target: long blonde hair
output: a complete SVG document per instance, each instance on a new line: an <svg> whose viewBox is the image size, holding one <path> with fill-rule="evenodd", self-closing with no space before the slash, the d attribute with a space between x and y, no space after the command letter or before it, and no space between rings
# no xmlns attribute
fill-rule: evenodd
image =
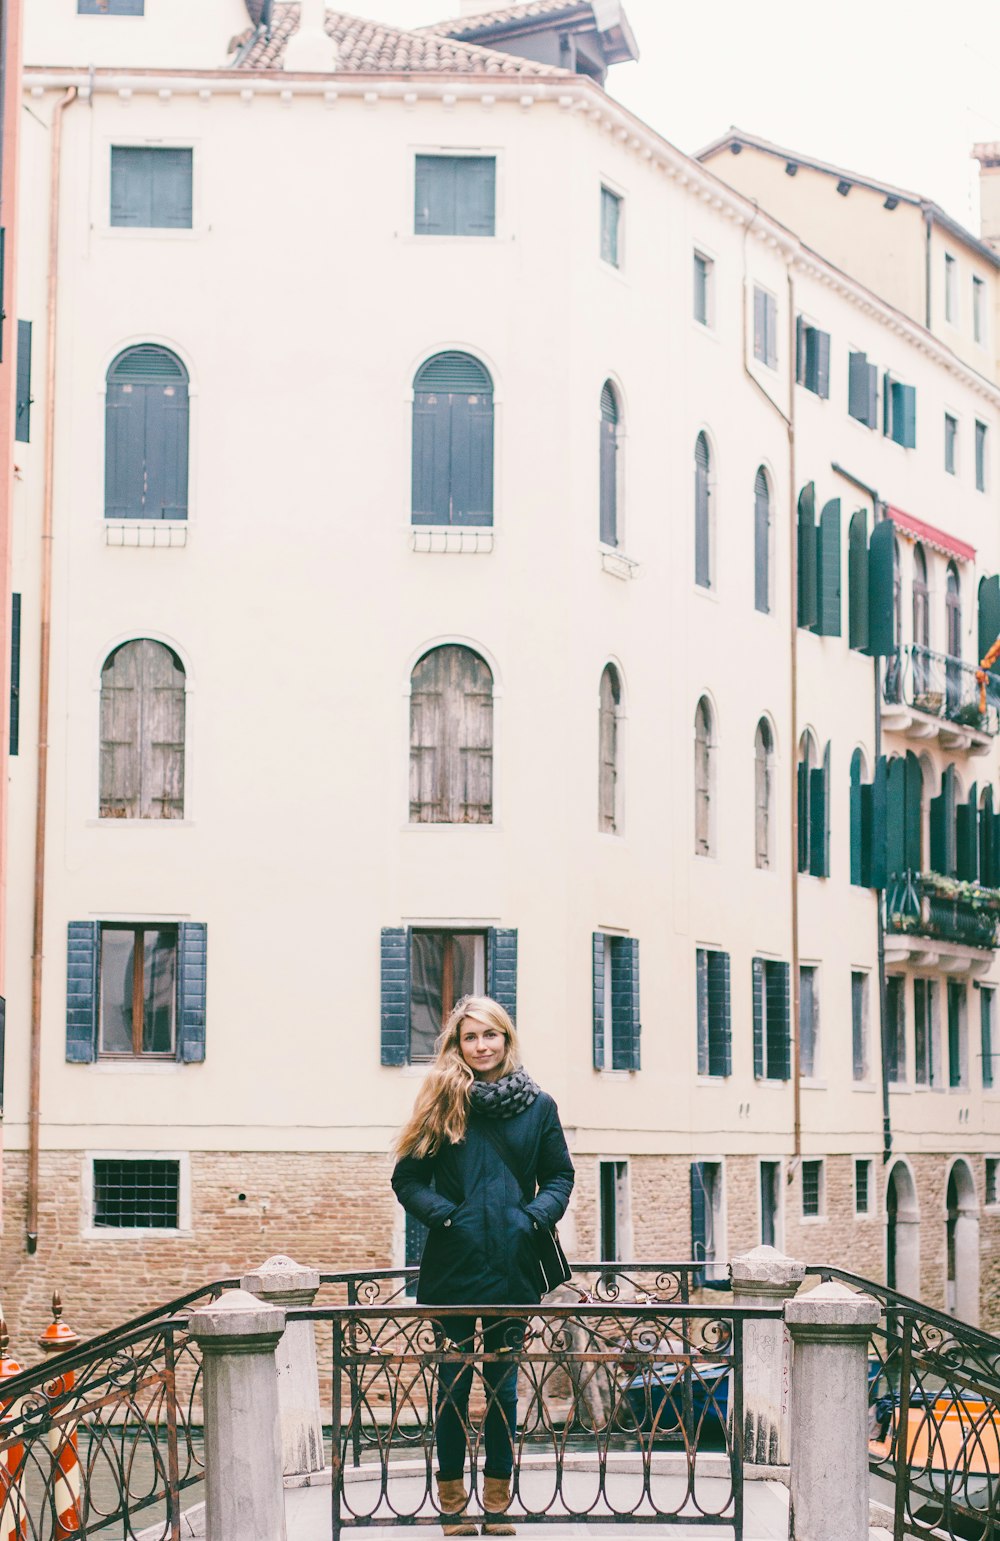
<svg viewBox="0 0 1000 1541"><path fill-rule="evenodd" d="M419 1159L434 1154L446 1143L459 1143L465 1138L469 1103L469 1089L474 1079L473 1071L462 1056L460 1041L462 1024L469 1018L495 1028L504 1034L507 1046L498 1072L505 1077L520 1066L520 1053L514 1024L505 1009L491 997L470 995L458 1000L435 1044L436 1057L416 1098L412 1114L396 1141L396 1157L409 1156Z"/></svg>

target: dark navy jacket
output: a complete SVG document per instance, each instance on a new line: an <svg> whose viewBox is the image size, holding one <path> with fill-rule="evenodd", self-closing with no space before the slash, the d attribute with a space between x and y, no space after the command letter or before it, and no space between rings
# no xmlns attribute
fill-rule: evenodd
<svg viewBox="0 0 1000 1541"><path fill-rule="evenodd" d="M483 1118L470 1110L465 1141L420 1160L404 1156L393 1169L392 1186L402 1206L430 1229L421 1260L417 1301L428 1304L534 1304L540 1300L541 1282L535 1242L535 1225L552 1228L566 1211L575 1176L554 1100L543 1091L526 1110L509 1119L492 1121L525 1181L520 1185L483 1130Z"/></svg>

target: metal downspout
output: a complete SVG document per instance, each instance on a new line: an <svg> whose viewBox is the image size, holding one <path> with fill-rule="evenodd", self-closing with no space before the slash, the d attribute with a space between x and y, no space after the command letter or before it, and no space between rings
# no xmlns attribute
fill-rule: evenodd
<svg viewBox="0 0 1000 1541"><path fill-rule="evenodd" d="M29 1256L37 1250L41 1065L42 973L43 962L46 820L51 614L57 306L58 284L60 184L63 113L77 97L77 88L71 86L55 106L51 128L51 148L47 314L45 410L45 440L40 615L38 755L37 768L31 1002L29 1109L29 1140L27 1189L26 1245Z"/></svg>

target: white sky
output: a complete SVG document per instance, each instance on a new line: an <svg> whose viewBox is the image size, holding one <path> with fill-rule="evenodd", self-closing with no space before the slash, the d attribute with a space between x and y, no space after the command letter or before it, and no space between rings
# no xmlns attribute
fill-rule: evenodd
<svg viewBox="0 0 1000 1541"><path fill-rule="evenodd" d="M607 89L683 151L693 152L733 125L787 147L929 196L978 234L977 166L968 158L973 141L1000 138L1000 6L993 0L842 0L820 5L810 0L624 0L641 55L639 63L613 67ZM419 26L459 12L455 0L347 0L343 7L397 26Z"/></svg>

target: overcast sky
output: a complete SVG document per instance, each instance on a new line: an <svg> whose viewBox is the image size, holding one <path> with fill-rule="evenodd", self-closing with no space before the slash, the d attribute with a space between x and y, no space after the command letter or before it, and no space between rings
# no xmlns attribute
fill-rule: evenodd
<svg viewBox="0 0 1000 1541"><path fill-rule="evenodd" d="M813 0L717 0L695 4L666 0L624 0L641 55L639 63L614 66L607 89L682 150L692 153L733 125L777 143L929 196L978 234L977 167L968 157L974 140L1000 139L1000 4L986 0L841 0L820 6ZM356 0L344 8L399 26L417 26L459 13L458 0Z"/></svg>

